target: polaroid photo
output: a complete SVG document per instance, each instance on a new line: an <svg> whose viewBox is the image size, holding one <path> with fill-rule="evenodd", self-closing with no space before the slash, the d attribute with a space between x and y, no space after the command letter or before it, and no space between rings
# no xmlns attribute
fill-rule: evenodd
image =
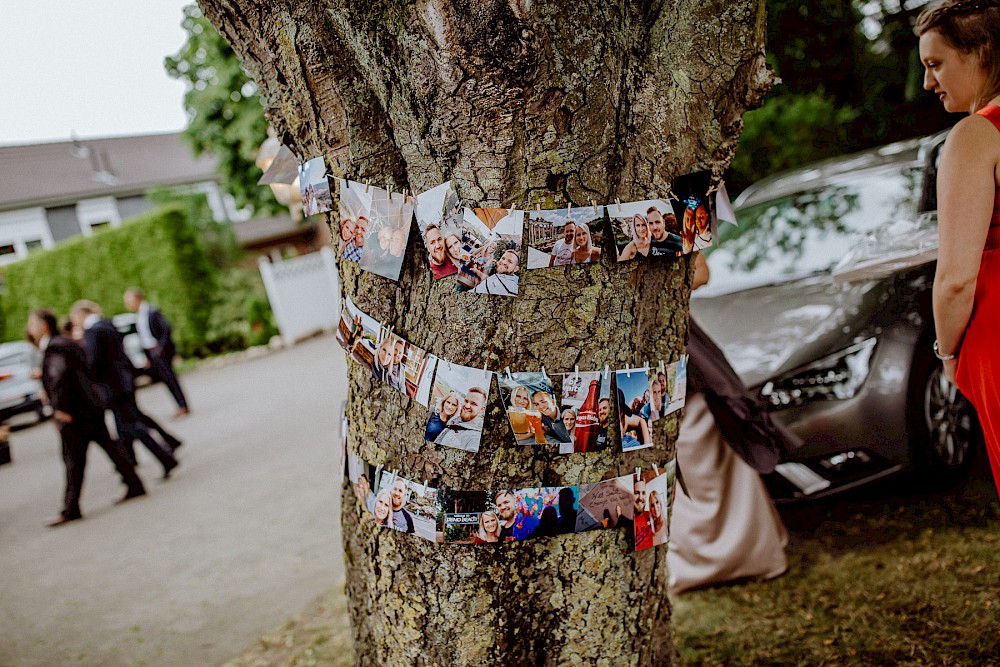
<svg viewBox="0 0 1000 667"><path fill-rule="evenodd" d="M621 262L652 255L666 255L675 256L682 248L681 237L677 232L679 228L673 215L671 206L667 201L657 199L611 205L607 207L617 254L617 261Z"/></svg>
<svg viewBox="0 0 1000 667"><path fill-rule="evenodd" d="M634 548L638 551L667 543L669 535L669 508L672 502L676 468L675 461L671 461L664 469L645 470L633 476L635 501L634 514Z"/></svg>
<svg viewBox="0 0 1000 667"><path fill-rule="evenodd" d="M515 209L488 209L478 208L473 210L478 220L491 230L491 239L461 272L459 283L467 274L472 274L477 280L466 279L469 284L475 283L471 290L476 293L504 296L517 296L519 288L520 257L523 232L523 211Z"/></svg>
<svg viewBox="0 0 1000 667"><path fill-rule="evenodd" d="M383 472L377 492L374 513L376 523L390 527L398 531L412 534L432 542L438 542L440 536L437 529L437 519L440 507L437 489L403 478L397 474Z"/></svg>
<svg viewBox="0 0 1000 667"><path fill-rule="evenodd" d="M419 230L428 254L428 264L434 280L456 275L462 262L461 256L464 216L464 210L450 181L417 195L414 210Z"/></svg>
<svg viewBox="0 0 1000 667"><path fill-rule="evenodd" d="M358 454L349 448L347 452L347 468L349 481L359 501L363 503L369 513L373 512L375 504L375 496L373 489L378 488L377 483L382 469L366 463Z"/></svg>
<svg viewBox="0 0 1000 667"><path fill-rule="evenodd" d="M519 445L555 445L572 450L572 437L567 430L554 393L551 378L543 372L531 372L505 373L497 374L501 395L515 440Z"/></svg>
<svg viewBox="0 0 1000 667"><path fill-rule="evenodd" d="M688 355L683 355L679 360L668 365L661 379L667 388L666 395L667 404L664 415L669 414L683 408L685 404L687 385L687 369Z"/></svg>
<svg viewBox="0 0 1000 667"><path fill-rule="evenodd" d="M403 368L403 360L406 344L405 340L391 333L389 329L383 327L380 331L372 372L375 379L405 393L405 378Z"/></svg>
<svg viewBox="0 0 1000 667"><path fill-rule="evenodd" d="M359 262L361 258L371 215L371 191L364 184L346 180L340 178L339 182L340 192L340 205L339 216L340 220L339 237L336 242L338 256L348 261Z"/></svg>
<svg viewBox="0 0 1000 667"><path fill-rule="evenodd" d="M530 211L527 225L528 247L527 268L532 269L594 262L599 260L604 233L604 207L579 207L581 208Z"/></svg>
<svg viewBox="0 0 1000 667"><path fill-rule="evenodd" d="M299 188L303 206L303 213L307 217L332 210L333 206L333 199L326 173L325 159L321 156L312 159L298 166Z"/></svg>
<svg viewBox="0 0 1000 667"><path fill-rule="evenodd" d="M634 487L632 475L626 475L591 484L579 485L580 500L576 526L576 532L605 529L627 528L632 535L633 513L633 499Z"/></svg>
<svg viewBox="0 0 1000 667"><path fill-rule="evenodd" d="M622 451L630 451L650 447L654 445L649 410L649 377L644 367L616 371L617 398L618 402L617 406L619 421Z"/></svg>
<svg viewBox="0 0 1000 667"><path fill-rule="evenodd" d="M346 413L347 400L342 400L338 409L340 429L338 440L339 449L338 454L338 464L336 473L338 486L342 486L345 476L345 472L347 460L347 452L349 448L349 422Z"/></svg>
<svg viewBox="0 0 1000 667"><path fill-rule="evenodd" d="M682 253L685 254L712 246L713 236L711 225L711 208L712 198L709 192L711 181L711 171L701 171L678 177L672 180L671 189L674 197L673 208L675 215L681 222Z"/></svg>
<svg viewBox="0 0 1000 667"><path fill-rule="evenodd" d="M561 447L560 453L574 453L602 451L607 448L608 428L610 413L611 376L610 371L574 372L563 374L562 388L561 415L565 426L573 442L573 448L565 452Z"/></svg>
<svg viewBox="0 0 1000 667"><path fill-rule="evenodd" d="M266 185L277 184L290 185L295 184L298 174L298 168L299 160L289 148L282 144L257 183L259 185Z"/></svg>
<svg viewBox="0 0 1000 667"><path fill-rule="evenodd" d="M403 369L404 393L410 398L414 399L423 406L428 406L432 385L432 379L438 358L413 344L407 341L403 358Z"/></svg>
<svg viewBox="0 0 1000 667"><path fill-rule="evenodd" d="M436 444L471 452L478 452L481 440L484 417L492 379L492 372L451 363L445 360L439 360L434 380L424 438Z"/></svg>
<svg viewBox="0 0 1000 667"><path fill-rule="evenodd" d="M358 363L374 374L375 357L377 348L381 338L383 328L381 324L363 312L347 297L341 311L341 317L336 335L337 341L351 359Z"/></svg>
<svg viewBox="0 0 1000 667"><path fill-rule="evenodd" d="M488 491L470 491L443 489L441 493L441 500L444 513L444 521L443 542L455 544L477 544L496 543L500 541L500 525L497 511Z"/></svg>
<svg viewBox="0 0 1000 667"><path fill-rule="evenodd" d="M359 264L363 270L379 275L394 281L398 281L410 232L415 200L412 196L404 196L400 193L392 193L380 188L370 187L372 199L371 213Z"/></svg>
<svg viewBox="0 0 1000 667"><path fill-rule="evenodd" d="M579 488L575 486L505 489L490 492L500 520L500 541L518 541L575 532L579 505Z"/></svg>

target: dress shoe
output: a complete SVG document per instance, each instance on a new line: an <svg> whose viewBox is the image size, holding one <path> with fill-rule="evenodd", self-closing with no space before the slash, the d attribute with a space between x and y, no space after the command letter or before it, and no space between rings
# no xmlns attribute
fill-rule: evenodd
<svg viewBox="0 0 1000 667"><path fill-rule="evenodd" d="M178 409L174 414L172 418L175 419L181 418L190 414L190 408L184 407Z"/></svg>
<svg viewBox="0 0 1000 667"><path fill-rule="evenodd" d="M146 495L144 488L143 490L129 491L125 495L114 502L115 505L119 505L124 503L132 499Z"/></svg>
<svg viewBox="0 0 1000 667"><path fill-rule="evenodd" d="M174 460L165 464L162 479L165 480L169 478L172 471L179 465L179 461Z"/></svg>
<svg viewBox="0 0 1000 667"><path fill-rule="evenodd" d="M49 521L46 525L53 528L60 526L73 521L80 520L83 518L82 515L68 516L61 515L53 520Z"/></svg>

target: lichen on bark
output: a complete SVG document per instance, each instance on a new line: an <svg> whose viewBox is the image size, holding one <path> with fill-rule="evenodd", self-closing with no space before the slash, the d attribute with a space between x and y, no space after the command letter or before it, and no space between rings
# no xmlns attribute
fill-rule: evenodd
<svg viewBox="0 0 1000 667"><path fill-rule="evenodd" d="M304 159L322 154L335 175L418 192L451 178L463 199L479 206L583 206L666 196L672 177L706 168L720 177L737 145L743 110L758 103L771 80L764 67L761 0L677 0L671 3L580 0L416 0L410 1L200 0L205 13L234 47L267 101L267 114L283 141ZM372 526L365 509L348 490L344 496L342 524L357 665L675 665L664 547L634 553L621 531L600 531L484 548L438 545ZM607 244L600 264L523 272L517 299L454 293L448 281L432 281L420 239L413 233L398 284L340 262L342 288L361 308L408 340L443 358L468 366L532 370L613 369L677 359L684 351L690 281L689 260L615 262ZM352 439L365 460L435 486L480 489L588 483L664 462L672 456L679 415L667 417L661 446L627 454L614 451L569 456L513 445L494 384L481 450L473 455L436 446L422 440L426 409L353 366L347 376Z"/></svg>

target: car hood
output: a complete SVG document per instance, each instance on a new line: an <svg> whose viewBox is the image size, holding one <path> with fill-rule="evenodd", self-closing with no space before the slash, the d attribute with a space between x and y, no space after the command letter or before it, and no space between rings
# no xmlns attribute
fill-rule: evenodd
<svg viewBox="0 0 1000 667"><path fill-rule="evenodd" d="M879 282L835 284L827 273L725 294L700 296L694 293L691 303L691 314L724 351L730 363L748 387L756 387L773 378L852 344L860 338L859 334L871 320L880 293Z"/></svg>

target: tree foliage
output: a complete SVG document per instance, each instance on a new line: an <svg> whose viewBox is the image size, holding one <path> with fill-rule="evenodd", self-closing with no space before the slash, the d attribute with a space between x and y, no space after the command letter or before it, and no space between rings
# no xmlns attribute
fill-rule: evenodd
<svg viewBox="0 0 1000 667"><path fill-rule="evenodd" d="M262 173L254 162L258 149L267 136L267 123L255 83L245 73L230 46L204 17L196 4L185 7L182 25L188 36L187 41L178 53L165 59L166 72L172 77L187 82L188 88L183 101L190 121L182 134L190 143L196 155L209 152L218 158L222 189L234 196L238 207L251 206L258 212L276 212L282 210L267 188L256 185Z"/></svg>

